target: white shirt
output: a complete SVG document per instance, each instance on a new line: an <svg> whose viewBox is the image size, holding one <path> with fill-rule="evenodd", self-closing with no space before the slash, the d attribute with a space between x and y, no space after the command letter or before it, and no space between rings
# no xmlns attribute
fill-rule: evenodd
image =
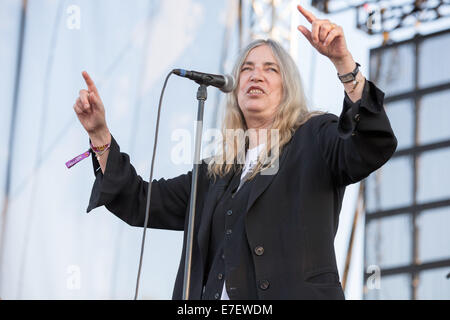
<svg viewBox="0 0 450 320"><path fill-rule="evenodd" d="M241 183L236 191L237 193L243 184L243 179L245 176L257 163L258 156L261 151L265 145L265 143L263 143L255 147L247 150L245 162L244 167L242 171L241 178ZM230 300L230 299L227 293L225 283L226 279L224 282L223 290L222 291L221 300Z"/></svg>

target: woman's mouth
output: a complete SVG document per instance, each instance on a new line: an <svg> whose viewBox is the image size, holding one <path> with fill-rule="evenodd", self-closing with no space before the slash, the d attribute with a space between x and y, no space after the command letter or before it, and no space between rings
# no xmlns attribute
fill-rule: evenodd
<svg viewBox="0 0 450 320"><path fill-rule="evenodd" d="M247 92L247 95L252 96L259 96L264 94L264 90L261 88L259 87L255 87L253 86L249 88Z"/></svg>

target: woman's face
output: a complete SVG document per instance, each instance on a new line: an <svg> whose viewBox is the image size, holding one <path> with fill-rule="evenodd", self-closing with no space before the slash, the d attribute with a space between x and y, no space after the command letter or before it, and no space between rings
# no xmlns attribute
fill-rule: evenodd
<svg viewBox="0 0 450 320"><path fill-rule="evenodd" d="M281 102L283 91L282 80L279 66L274 56L270 47L266 45L261 45L251 50L245 60L240 71L239 81L238 102L239 106L242 111L247 122L252 118L265 121L272 121L277 108Z"/></svg>

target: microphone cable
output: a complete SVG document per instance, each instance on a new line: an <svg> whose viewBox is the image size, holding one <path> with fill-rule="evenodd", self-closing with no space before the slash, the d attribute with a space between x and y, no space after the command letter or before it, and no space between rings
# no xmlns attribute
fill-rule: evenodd
<svg viewBox="0 0 450 320"><path fill-rule="evenodd" d="M162 101L167 83L169 78L174 72L173 69L166 77L164 83L161 93L158 108L157 118L156 125L154 142L153 153L151 163L150 176L148 184L149 184L148 189L146 206L145 213L145 217L141 248L138 271L135 292L134 300L137 300L138 293L139 289L140 277L142 266L143 257L146 234L146 232L148 225L150 207L150 203L151 195L153 174L156 151L158 136L160 117Z"/></svg>

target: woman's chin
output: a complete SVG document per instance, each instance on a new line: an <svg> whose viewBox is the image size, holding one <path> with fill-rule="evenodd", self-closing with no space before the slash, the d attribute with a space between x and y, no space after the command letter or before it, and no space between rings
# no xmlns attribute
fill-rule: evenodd
<svg viewBox="0 0 450 320"><path fill-rule="evenodd" d="M246 107L246 111L249 113L258 113L263 111L264 110L265 110L264 106L256 104L254 105L249 105Z"/></svg>

